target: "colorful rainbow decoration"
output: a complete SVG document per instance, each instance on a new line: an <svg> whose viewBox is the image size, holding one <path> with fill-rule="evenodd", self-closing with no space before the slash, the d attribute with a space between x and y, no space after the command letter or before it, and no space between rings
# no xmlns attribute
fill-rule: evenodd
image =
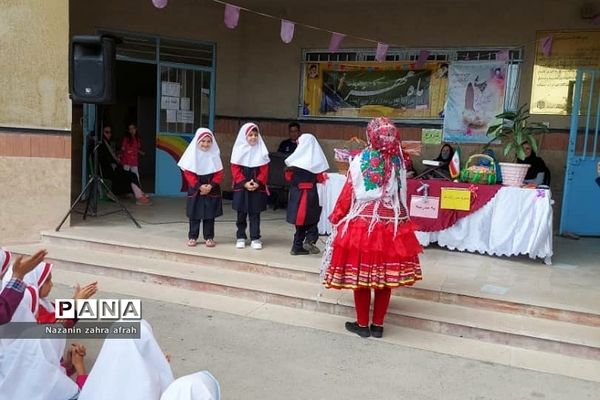
<svg viewBox="0 0 600 400"><path fill-rule="evenodd" d="M157 137L156 147L170 155L174 160L176 164L183 154L185 150L193 138L193 135L181 136L159 134ZM181 191L183 192L187 191L187 184L185 178L184 180L183 171L180 171L181 175L181 180L182 184Z"/></svg>

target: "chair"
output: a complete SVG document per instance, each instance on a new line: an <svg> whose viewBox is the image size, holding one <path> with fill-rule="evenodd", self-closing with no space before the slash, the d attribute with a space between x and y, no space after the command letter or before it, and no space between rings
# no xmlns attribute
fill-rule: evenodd
<svg viewBox="0 0 600 400"><path fill-rule="evenodd" d="M287 202L287 196L289 184L285 179L285 171L286 167L284 159L289 156L279 152L270 153L269 175L267 183L270 191L272 192L273 210L279 208Z"/></svg>

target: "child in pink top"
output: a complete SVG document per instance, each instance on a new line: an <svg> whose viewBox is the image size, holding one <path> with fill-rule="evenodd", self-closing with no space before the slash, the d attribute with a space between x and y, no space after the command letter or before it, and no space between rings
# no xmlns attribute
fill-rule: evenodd
<svg viewBox="0 0 600 400"><path fill-rule="evenodd" d="M128 127L128 132L123 139L121 146L120 160L124 170L129 171L135 174L140 182L139 170L138 167L139 163L138 158L138 154L145 155L141 150L141 142L138 134L136 125L132 123Z"/></svg>

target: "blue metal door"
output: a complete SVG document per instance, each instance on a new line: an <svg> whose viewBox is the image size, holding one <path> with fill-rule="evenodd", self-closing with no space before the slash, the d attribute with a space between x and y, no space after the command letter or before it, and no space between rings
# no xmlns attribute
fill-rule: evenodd
<svg viewBox="0 0 600 400"><path fill-rule="evenodd" d="M573 101L567 162L560 228L560 233L572 233L584 236L600 236L600 143L599 139L600 117L600 70L594 69L580 69L577 73Z"/></svg>

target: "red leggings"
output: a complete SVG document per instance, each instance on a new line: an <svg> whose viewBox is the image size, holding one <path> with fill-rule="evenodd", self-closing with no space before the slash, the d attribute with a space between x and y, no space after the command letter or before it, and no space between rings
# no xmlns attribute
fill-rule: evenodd
<svg viewBox="0 0 600 400"><path fill-rule="evenodd" d="M371 298L371 289L366 288L354 289L355 310L356 308L357 321L359 325L364 327L369 325L369 314ZM374 308L372 322L374 325L383 326L385 316L389 305L391 294L391 288L387 287L382 289L375 289Z"/></svg>

